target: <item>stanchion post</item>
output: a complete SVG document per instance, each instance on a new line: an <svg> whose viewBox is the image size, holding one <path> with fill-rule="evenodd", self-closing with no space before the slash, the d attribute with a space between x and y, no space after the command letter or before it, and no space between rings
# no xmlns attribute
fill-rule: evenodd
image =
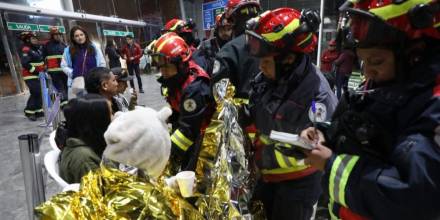
<svg viewBox="0 0 440 220"><path fill-rule="evenodd" d="M28 209L29 219L35 219L34 210L35 207L45 201L45 191L43 175L42 167L43 165L39 147L39 140L37 134L26 134L18 137L23 174L24 181L27 205Z"/></svg>

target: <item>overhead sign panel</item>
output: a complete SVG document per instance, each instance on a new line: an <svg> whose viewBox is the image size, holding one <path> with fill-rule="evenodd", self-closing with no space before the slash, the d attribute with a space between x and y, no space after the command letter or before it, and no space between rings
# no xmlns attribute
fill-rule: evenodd
<svg viewBox="0 0 440 220"><path fill-rule="evenodd" d="M210 30L215 24L215 17L220 14L224 12L226 4L227 4L227 0L216 0L218 1L206 2L208 3L203 3L203 26L204 30Z"/></svg>
<svg viewBox="0 0 440 220"><path fill-rule="evenodd" d="M103 30L104 37L105 36L111 36L122 37L126 37L127 35L134 36L133 32L120 31L114 30Z"/></svg>
<svg viewBox="0 0 440 220"><path fill-rule="evenodd" d="M61 33L65 33L65 27L63 26L44 25L43 25L28 23L9 22L7 22L7 24L8 30L19 31L25 31L44 32L49 32L49 29L52 27L58 27L58 28Z"/></svg>

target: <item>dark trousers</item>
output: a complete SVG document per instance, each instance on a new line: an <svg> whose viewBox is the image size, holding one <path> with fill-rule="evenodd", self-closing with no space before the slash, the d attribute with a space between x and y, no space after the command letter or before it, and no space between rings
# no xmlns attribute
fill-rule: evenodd
<svg viewBox="0 0 440 220"><path fill-rule="evenodd" d="M51 72L50 75L52 79L52 84L61 95L61 104L63 105L67 104L68 96L68 92L67 79L68 81L67 75L62 72Z"/></svg>
<svg viewBox="0 0 440 220"><path fill-rule="evenodd" d="M349 78L351 76L341 73L336 73L336 95L339 100L342 95L342 91L346 91L347 90Z"/></svg>
<svg viewBox="0 0 440 220"><path fill-rule="evenodd" d="M44 114L42 107L42 99L40 83L39 79L28 79L30 80L25 80L25 82L30 91L30 95L27 101L27 103L24 111L26 116L36 115L37 116L43 116Z"/></svg>
<svg viewBox="0 0 440 220"><path fill-rule="evenodd" d="M321 191L321 172L317 172L309 176L300 179L285 181L274 183L267 183L260 181L257 186L255 193L255 199L260 200L263 202L264 207L267 219L272 220L310 220L314 211L314 206L317 202Z"/></svg>
<svg viewBox="0 0 440 220"><path fill-rule="evenodd" d="M143 89L142 84L142 80L141 80L139 64L132 63L128 63L127 66L129 74L129 75L133 76L135 74L137 79L139 90L141 90ZM135 89L134 82L134 80L130 80L130 84L131 88Z"/></svg>

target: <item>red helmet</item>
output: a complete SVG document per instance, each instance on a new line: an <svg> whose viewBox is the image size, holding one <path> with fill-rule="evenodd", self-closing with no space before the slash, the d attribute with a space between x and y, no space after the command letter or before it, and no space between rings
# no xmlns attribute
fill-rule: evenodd
<svg viewBox="0 0 440 220"><path fill-rule="evenodd" d="M49 31L51 35L60 34L62 34L59 29L58 27L54 26L53 26L49 28Z"/></svg>
<svg viewBox="0 0 440 220"><path fill-rule="evenodd" d="M215 19L215 27L218 28L218 27L231 25L225 17L225 13L223 13L218 15L217 15Z"/></svg>
<svg viewBox="0 0 440 220"><path fill-rule="evenodd" d="M35 32L25 31L23 32L21 32L19 38L23 41L25 41L31 38L32 37L37 37L36 33Z"/></svg>
<svg viewBox="0 0 440 220"><path fill-rule="evenodd" d="M250 53L255 56L264 56L270 54L278 53L284 51L289 51L301 53L309 53L313 51L317 44L317 38L314 32L318 29L320 22L319 16L317 12L312 10L304 10L301 12L291 8L280 8L270 11L266 11L258 17L251 19L247 22L246 33L247 44L249 45Z"/></svg>
<svg viewBox="0 0 440 220"><path fill-rule="evenodd" d="M237 12L239 8L240 10L246 7L247 6L254 6L255 12L255 14L262 9L261 8L259 1L260 0L229 0L226 6L225 14L226 18L230 18L236 12ZM248 8L247 12L242 12L244 13L248 13L249 15L249 10Z"/></svg>
<svg viewBox="0 0 440 220"><path fill-rule="evenodd" d="M416 39L424 36L428 36L433 38L440 39L440 1L436 0L356 0L358 1L349 0L339 9L348 13L350 21L351 34L358 46L362 46L387 45L394 42L403 36L405 36L410 39Z"/></svg>
<svg viewBox="0 0 440 220"><path fill-rule="evenodd" d="M163 33L170 32L182 33L185 32L192 32L195 27L195 23L190 19L187 21L186 21L179 19L173 19L169 21L168 21L165 26L162 30Z"/></svg>
<svg viewBox="0 0 440 220"><path fill-rule="evenodd" d="M175 63L186 62L190 60L192 53L190 47L186 44L184 40L175 33L167 33L163 35L154 43L152 56L153 60L153 64L160 67L168 63Z"/></svg>

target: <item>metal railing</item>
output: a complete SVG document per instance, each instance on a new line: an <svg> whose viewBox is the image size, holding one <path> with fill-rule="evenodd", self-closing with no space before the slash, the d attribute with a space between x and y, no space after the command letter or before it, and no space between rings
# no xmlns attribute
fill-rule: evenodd
<svg viewBox="0 0 440 220"><path fill-rule="evenodd" d="M60 121L60 108L61 98L60 94L53 85L50 75L45 72L40 72L39 77L41 88L42 100L45 119L45 123L40 126L44 127L48 127L52 125L53 130L56 130Z"/></svg>

